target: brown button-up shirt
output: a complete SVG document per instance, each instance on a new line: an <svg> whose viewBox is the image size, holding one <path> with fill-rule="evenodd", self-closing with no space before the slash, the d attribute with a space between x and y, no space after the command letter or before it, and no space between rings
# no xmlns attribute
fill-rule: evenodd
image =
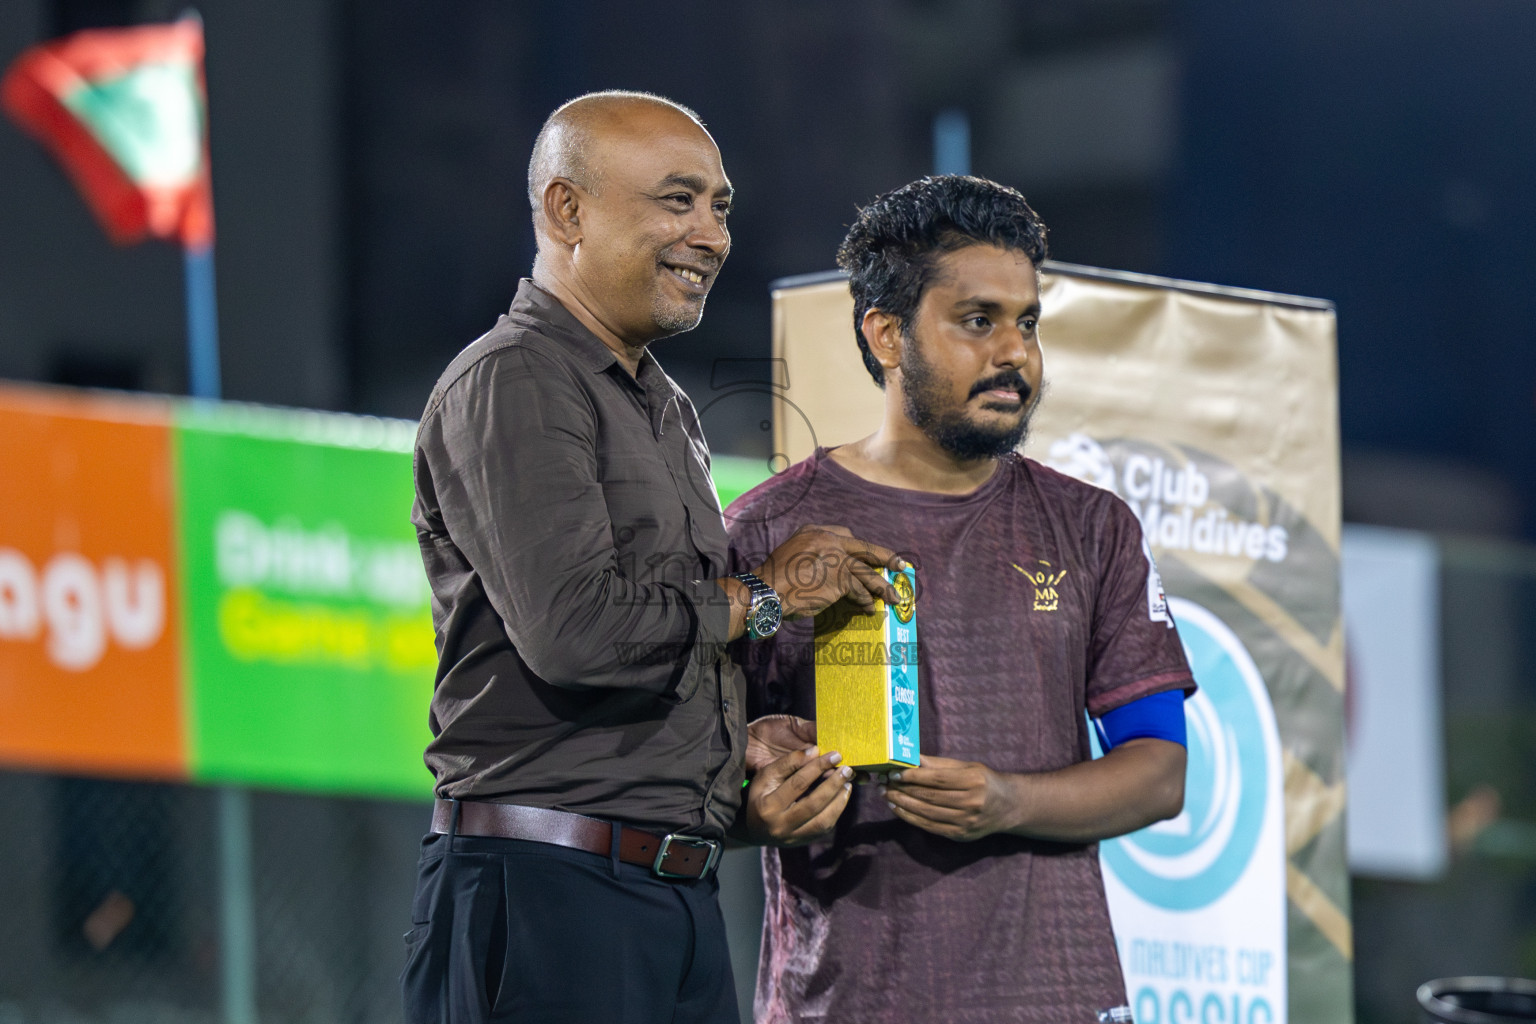
<svg viewBox="0 0 1536 1024"><path fill-rule="evenodd" d="M735 817L741 797L745 732L743 682L724 650L731 609L714 580L727 572L727 538L709 470L709 454L693 405L648 352L632 378L606 346L550 295L524 279L509 313L454 360L437 383L422 418L415 449L416 496L412 514L431 587L439 665L429 719L434 738L424 754L439 796L563 809L652 829L719 837Z"/></svg>

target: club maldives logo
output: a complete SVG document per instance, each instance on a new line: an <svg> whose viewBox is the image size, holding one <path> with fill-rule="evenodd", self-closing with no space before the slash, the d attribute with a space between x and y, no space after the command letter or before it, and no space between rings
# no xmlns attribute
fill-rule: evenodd
<svg viewBox="0 0 1536 1024"><path fill-rule="evenodd" d="M1234 632L1211 612L1190 600L1174 597L1168 600L1199 689L1186 704L1188 731L1188 768L1183 812L1176 818L1100 845L1103 863L1145 902L1170 910L1194 910L1217 901L1243 876L1253 858L1269 809L1271 763L1278 763L1278 736L1267 691L1254 661Z"/></svg>
<svg viewBox="0 0 1536 1024"><path fill-rule="evenodd" d="M1275 507L1266 492L1258 492L1233 468L1213 458L1130 441L1112 442L1109 449L1084 433L1074 433L1052 443L1045 463L1054 469L1118 494L1137 515L1151 544L1161 549L1280 563L1290 551L1290 536L1287 526L1239 513L1233 506L1252 505Z"/></svg>

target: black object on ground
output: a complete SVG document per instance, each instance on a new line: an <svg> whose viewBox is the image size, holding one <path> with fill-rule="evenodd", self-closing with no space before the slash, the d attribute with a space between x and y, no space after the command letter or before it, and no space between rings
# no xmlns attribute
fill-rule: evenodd
<svg viewBox="0 0 1536 1024"><path fill-rule="evenodd" d="M1426 982L1417 989L1417 998L1427 1024L1509 1024L1513 1022L1536 1021L1536 981L1501 977L1453 977Z"/></svg>

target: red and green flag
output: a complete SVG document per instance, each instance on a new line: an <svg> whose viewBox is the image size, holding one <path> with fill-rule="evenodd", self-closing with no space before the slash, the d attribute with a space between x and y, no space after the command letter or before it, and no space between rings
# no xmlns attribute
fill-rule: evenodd
<svg viewBox="0 0 1536 1024"><path fill-rule="evenodd" d="M15 60L0 82L0 103L11 117L52 151L73 179L109 236L123 245L151 237L177 241L190 249L206 249L212 243L213 223L206 128L206 95L203 72L204 45L201 20L193 15L170 24L84 31L28 49Z"/></svg>

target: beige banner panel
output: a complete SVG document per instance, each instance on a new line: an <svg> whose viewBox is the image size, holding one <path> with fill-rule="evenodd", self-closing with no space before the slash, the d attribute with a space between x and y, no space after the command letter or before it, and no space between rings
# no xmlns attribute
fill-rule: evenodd
<svg viewBox="0 0 1536 1024"><path fill-rule="evenodd" d="M782 281L773 289L772 338L774 360L782 379L775 395L773 420L776 458L787 466L811 455L817 446L833 447L862 438L875 430L882 416L883 396L863 365L854 339L852 298L844 277L834 274Z"/></svg>
<svg viewBox="0 0 1536 1024"><path fill-rule="evenodd" d="M1101 278L1080 271L1043 274L1041 326L1050 391L1033 424L1031 455L1043 444L1089 427L1098 435L1154 438L1163 444L1190 445L1242 468L1244 475L1280 495L1323 535L1336 554L1339 545L1340 511L1335 323L1332 305L1233 289L1195 289L1182 283L1128 275Z"/></svg>
<svg viewBox="0 0 1536 1024"><path fill-rule="evenodd" d="M1043 439L1060 439L1091 424L1095 431L1193 444L1245 466L1248 474L1287 496L1323 532L1335 553L1339 545L1340 503L1334 312L1330 304L1255 291L1210 287L1141 275L1111 273L1047 262L1042 278L1042 336L1048 393L1032 423L1026 454L1039 458ZM792 463L810 455L817 445L832 447L872 434L882 414L882 394L862 364L854 337L852 299L840 274L788 279L773 290L773 354L781 370L775 413L775 450Z"/></svg>
<svg viewBox="0 0 1536 1024"><path fill-rule="evenodd" d="M1047 390L1024 445L1027 456L1118 492L1140 516L1170 596L1191 599L1224 621L1253 657L1274 708L1283 780L1288 997L1289 1020L1346 1024L1352 1020L1352 943L1344 843L1343 658L1338 589L1340 506L1335 317L1331 303L1047 262L1042 275L1042 337ZM789 465L815 450L858 440L878 428L884 400L859 359L846 281L829 273L780 281L773 290L773 344L780 378L774 387L776 464Z"/></svg>

